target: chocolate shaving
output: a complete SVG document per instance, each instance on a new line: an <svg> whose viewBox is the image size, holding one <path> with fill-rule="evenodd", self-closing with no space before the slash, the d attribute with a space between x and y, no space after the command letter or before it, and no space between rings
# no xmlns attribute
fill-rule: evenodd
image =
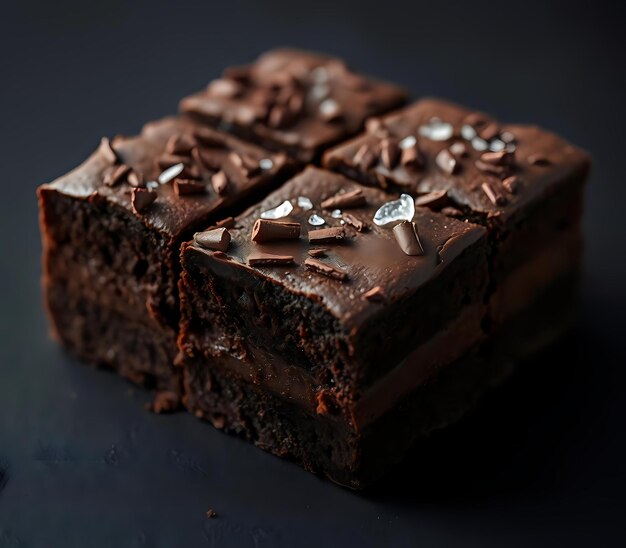
<svg viewBox="0 0 626 548"><path fill-rule="evenodd" d="M375 286L375 287L362 294L362 297L369 301L374 302L381 302L385 300L385 296L383 291L380 286Z"/></svg>
<svg viewBox="0 0 626 548"><path fill-rule="evenodd" d="M506 190L512 194L516 194L519 187L519 178L516 176L510 176L503 180L502 184Z"/></svg>
<svg viewBox="0 0 626 548"><path fill-rule="evenodd" d="M206 249L224 252L228 249L230 243L231 237L230 233L226 228L222 227L199 232L194 234L194 242L201 247Z"/></svg>
<svg viewBox="0 0 626 548"><path fill-rule="evenodd" d="M438 191L433 191L419 196L415 198L414 202L415 206L430 207L440 207L444 205L447 201L447 190L440 190Z"/></svg>
<svg viewBox="0 0 626 548"><path fill-rule="evenodd" d="M409 221L403 221L394 227L393 230L394 235L399 246L406 255L413 256L423 255L424 251L420 241L416 224Z"/></svg>
<svg viewBox="0 0 626 548"><path fill-rule="evenodd" d="M165 148L166 152L172 155L183 155L181 156L189 155L196 144L194 138L190 135L177 134L179 135L173 135L168 141Z"/></svg>
<svg viewBox="0 0 626 548"><path fill-rule="evenodd" d="M127 176L127 181L129 185L136 188L145 187L145 182L143 176L139 173L131 169Z"/></svg>
<svg viewBox="0 0 626 548"><path fill-rule="evenodd" d="M325 209L347 209L351 208L362 207L366 205L366 199L362 189L361 188L350 191L336 194L333 196L328 198L321 202L321 207Z"/></svg>
<svg viewBox="0 0 626 548"><path fill-rule="evenodd" d="M106 137L102 137L100 144L99 149L101 153L107 162L111 164L115 164L119 162L119 158L117 153L112 145L111 141Z"/></svg>
<svg viewBox="0 0 626 548"><path fill-rule="evenodd" d="M124 181L126 177L131 170L130 166L122 164L116 168L105 176L104 180L104 184L110 187L113 187L120 183Z"/></svg>
<svg viewBox="0 0 626 548"><path fill-rule="evenodd" d="M416 144L402 150L401 157L400 161L402 165L408 168L420 168L423 164L423 159L421 154Z"/></svg>
<svg viewBox="0 0 626 548"><path fill-rule="evenodd" d="M494 205L502 205L506 204L506 199L495 189L487 182L483 182L481 186L483 191Z"/></svg>
<svg viewBox="0 0 626 548"><path fill-rule="evenodd" d="M228 185L228 179L224 171L221 170L211 176L211 184L215 192L219 195L223 194L226 190Z"/></svg>
<svg viewBox="0 0 626 548"><path fill-rule="evenodd" d="M331 265L324 263L313 258L306 258L304 262L305 267L310 270L329 277L340 281L344 281L348 279L347 273Z"/></svg>
<svg viewBox="0 0 626 548"><path fill-rule="evenodd" d="M309 256L314 257L318 257L325 256L325 255L328 250L328 248L316 248L314 249L309 249L308 252L307 252Z"/></svg>
<svg viewBox="0 0 626 548"><path fill-rule="evenodd" d="M300 238L301 227L300 223L294 222L263 219L257 219L254 224L251 235L251 241L258 243L264 243L279 240L289 240Z"/></svg>
<svg viewBox="0 0 626 548"><path fill-rule="evenodd" d="M206 185L195 180L189 179L181 179L179 178L174 180L173 185L174 190L176 194L180 196L184 195L203 194L206 190Z"/></svg>
<svg viewBox="0 0 626 548"><path fill-rule="evenodd" d="M155 191L142 188L133 188L131 195L131 205L132 209L135 214L140 214L146 210L157 198L157 194Z"/></svg>
<svg viewBox="0 0 626 548"><path fill-rule="evenodd" d="M441 170L450 175L454 174L457 169L458 165L457 159L452 155L448 149L442 149L437 155L435 159L436 164Z"/></svg>
<svg viewBox="0 0 626 548"><path fill-rule="evenodd" d="M231 216L214 223L218 227L220 227L231 228L235 226L235 219Z"/></svg>
<svg viewBox="0 0 626 548"><path fill-rule="evenodd" d="M507 151L499 151L497 152L485 152L481 155L480 160L482 162L498 166L504 166L511 165L514 160L514 153Z"/></svg>
<svg viewBox="0 0 626 548"><path fill-rule="evenodd" d="M354 165L359 167L365 171L369 170L376 162L376 156L367 144L364 144L358 149L353 158Z"/></svg>
<svg viewBox="0 0 626 548"><path fill-rule="evenodd" d="M397 163L400 155L400 150L396 141L389 138L386 138L381 141L381 160L384 166L389 170L393 170Z"/></svg>
<svg viewBox="0 0 626 548"><path fill-rule="evenodd" d="M357 218L353 215L349 213L343 213L342 217L346 224L350 225L354 228L359 232L365 231L368 227L366 223Z"/></svg>
<svg viewBox="0 0 626 548"><path fill-rule="evenodd" d="M309 230L308 237L310 243L337 243L344 239L346 234L343 227L332 227L330 228L321 229L310 231Z"/></svg>
<svg viewBox="0 0 626 548"><path fill-rule="evenodd" d="M252 252L248 257L248 264L252 266L255 265L289 265L294 263L294 257L286 255L277 255L268 253L256 252Z"/></svg>

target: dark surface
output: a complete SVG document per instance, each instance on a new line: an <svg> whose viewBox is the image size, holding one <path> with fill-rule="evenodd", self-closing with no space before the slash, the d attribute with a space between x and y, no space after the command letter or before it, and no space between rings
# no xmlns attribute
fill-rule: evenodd
<svg viewBox="0 0 626 548"><path fill-rule="evenodd" d="M187 546L400 545L440 546L623 545L626 444L624 440L626 361L622 329L626 289L623 161L623 15L601 1L579 8L570 2L492 8L474 3L398 7L393 3L318 3L307 13L296 3L231 2L202 8L178 2L174 11L161 8L154 2L7 2L0 19L2 128L1 271L0 346L0 546ZM367 496L353 494L318 479L239 440L227 437L187 415L153 416L141 408L149 396L112 375L73 364L47 337L38 284L40 254L34 188L82 162L103 134L136 132L142 123L174 110L179 96L195 91L228 64L246 61L267 48L283 44L322 49L345 57L358 68L405 85L418 94L440 95L489 112L504 120L539 123L591 151L595 161L587 196L587 245L583 327L575 337L528 368L515 383L485 404L479 413L403 465L384 487ZM418 457L425 464L426 478L416 475ZM206 519L210 507L220 516Z"/></svg>

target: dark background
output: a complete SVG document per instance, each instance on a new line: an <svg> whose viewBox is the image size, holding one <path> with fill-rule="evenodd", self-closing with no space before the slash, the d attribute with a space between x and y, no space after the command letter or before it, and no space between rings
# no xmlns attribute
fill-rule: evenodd
<svg viewBox="0 0 626 548"><path fill-rule="evenodd" d="M542 2L431 2L261 2L233 0L222 2L92 1L3 1L0 10L0 271L0 547L11 546L436 546L623 545L626 478L624 318L626 259L624 154L624 15L609 3ZM418 95L440 95L491 112L503 120L537 123L556 131L593 153L595 163L587 194L585 225L587 244L583 324L573 336L524 368L513 382L484 403L474 415L416 452L375 492L362 496L336 487L183 414L156 417L143 410L148 394L105 372L91 370L72 361L48 339L38 285L40 266L35 187L75 167L94 149L102 135L137 132L142 123L175 110L178 98L201 87L227 65L249 61L263 50L280 44L315 49L343 56L358 69L404 84ZM209 521L204 514L213 507L220 516Z"/></svg>

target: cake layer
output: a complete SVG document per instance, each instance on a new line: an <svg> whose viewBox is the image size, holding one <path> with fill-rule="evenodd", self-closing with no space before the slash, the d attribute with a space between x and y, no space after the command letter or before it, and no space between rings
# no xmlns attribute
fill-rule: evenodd
<svg viewBox="0 0 626 548"><path fill-rule="evenodd" d="M211 82L205 91L186 98L181 102L181 111L188 113L213 126L235 134L273 150L285 151L301 161L308 162L318 159L324 149L360 131L368 117L386 112L405 103L407 95L400 87L371 79L351 71L341 60L323 55L292 50L275 50L264 54L252 65L227 69L222 78Z"/></svg>
<svg viewBox="0 0 626 548"><path fill-rule="evenodd" d="M341 484L354 488L363 488L378 478L394 463L400 460L414 442L457 420L470 410L484 393L510 375L515 365L561 336L576 320L577 307L578 275L575 269L549 286L533 303L500 327L496 336L451 364L437 370L436 374L412 390L385 412L359 429L331 413L313 413L295 402L245 375L241 377L232 366L226 369L220 364L197 360L188 361L184 369L185 405L195 415L228 432L237 434L253 442L259 447L280 456L293 459L307 470L324 475ZM367 404L377 406L374 399Z"/></svg>
<svg viewBox="0 0 626 548"><path fill-rule="evenodd" d="M310 168L238 218L235 227L230 229L230 246L226 252L207 250L199 240L183 247L181 348L188 356L230 354L241 360L253 360L259 348L311 372L318 384L331 386L337 397L352 399L400 360L429 339L470 305L483 306L487 283L485 230L420 208L413 214L411 197L402 197L411 211L403 213L415 222L407 224L420 245L419 255L407 255L403 238L396 242L398 219L379 227L373 220L378 208L393 209L400 202L380 190L363 187L336 174ZM287 213L276 223L295 223L301 236L285 240L260 241L253 234L277 205ZM256 264L277 255L290 258L290 264ZM479 319L474 329L481 329Z"/></svg>

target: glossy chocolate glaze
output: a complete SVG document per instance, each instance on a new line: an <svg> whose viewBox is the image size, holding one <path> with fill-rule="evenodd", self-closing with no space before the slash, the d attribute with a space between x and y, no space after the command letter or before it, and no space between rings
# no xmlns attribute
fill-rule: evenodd
<svg viewBox="0 0 626 548"><path fill-rule="evenodd" d="M370 122L365 133L327 152L323 162L326 167L348 174L365 183L385 186L413 193L425 193L433 191L446 191L452 202L472 218L486 217L506 221L531 202L539 200L555 186L572 181L579 182L586 177L590 164L588 155L556 135L535 126L509 124L501 125L486 115L438 99L423 99L406 108ZM477 150L471 141L462 137L468 126L473 126L479 140L481 131L495 147L510 147L512 164L498 174L489 171L489 166L478 167L485 151ZM416 139L420 159L419 166L406 166L399 160L390 170L380 156L381 144L387 138L398 144L407 137ZM452 125L449 138L438 140L424 135L431 124L438 122ZM375 152L376 158L371 165L360 163L357 153L364 146ZM450 152L454 162L454 168L439 156L442 151Z"/></svg>
<svg viewBox="0 0 626 548"><path fill-rule="evenodd" d="M311 161L325 148L360 131L367 117L384 113L400 106L406 102L407 94L402 88L354 73L341 60L323 55L286 49L271 51L261 56L254 64L234 70L226 70L222 79L212 82L207 90L183 99L180 106L181 111L195 115L214 126L236 133L274 149L287 150L299 160ZM295 95L298 103L289 120L273 122L271 110L293 101Z"/></svg>

